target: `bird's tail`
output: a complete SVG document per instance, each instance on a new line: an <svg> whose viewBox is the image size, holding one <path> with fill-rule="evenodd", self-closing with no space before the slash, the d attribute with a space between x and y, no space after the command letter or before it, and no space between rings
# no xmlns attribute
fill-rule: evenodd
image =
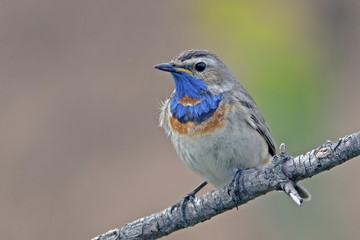
<svg viewBox="0 0 360 240"><path fill-rule="evenodd" d="M310 201L311 199L311 194L301 183L297 182L295 188L300 196L304 201Z"/></svg>

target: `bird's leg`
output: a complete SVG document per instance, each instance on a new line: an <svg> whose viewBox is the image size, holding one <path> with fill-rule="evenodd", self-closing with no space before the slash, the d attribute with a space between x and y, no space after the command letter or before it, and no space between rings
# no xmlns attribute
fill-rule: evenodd
<svg viewBox="0 0 360 240"><path fill-rule="evenodd" d="M230 184L231 187L232 185L233 191L232 197L236 204L236 208L238 209L238 206L240 203L241 198L240 195L241 194L239 185L240 183L240 178L241 178L242 186L244 185L243 180L241 177L243 170L239 168L235 174L235 175L231 183Z"/></svg>
<svg viewBox="0 0 360 240"><path fill-rule="evenodd" d="M186 211L187 202L189 202L189 201L193 203L193 201L195 197L196 193L198 193L207 183L207 181L205 181L202 183L190 192L181 200L175 204L171 207L171 213L175 208L180 207L181 209L182 219L184 223L185 226L187 227L185 211Z"/></svg>

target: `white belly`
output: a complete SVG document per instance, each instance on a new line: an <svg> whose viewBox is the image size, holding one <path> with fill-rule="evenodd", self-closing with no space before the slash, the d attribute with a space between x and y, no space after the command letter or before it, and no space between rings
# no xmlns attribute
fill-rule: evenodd
<svg viewBox="0 0 360 240"><path fill-rule="evenodd" d="M206 180L218 188L228 184L231 182L237 170L247 168L260 166L267 162L269 155L267 145L265 141L258 132L244 121L239 121L239 119L231 119L228 114L223 120L222 126L212 129L204 134L204 128L194 128L192 134L184 134L183 132L172 129L169 134L173 144L178 154L185 164L204 180ZM228 124L230 119L233 124Z"/></svg>

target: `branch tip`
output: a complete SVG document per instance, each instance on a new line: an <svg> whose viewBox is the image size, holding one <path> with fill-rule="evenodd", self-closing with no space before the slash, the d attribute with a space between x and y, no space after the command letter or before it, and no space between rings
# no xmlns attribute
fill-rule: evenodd
<svg viewBox="0 0 360 240"><path fill-rule="evenodd" d="M302 206L303 200L300 196L292 192L290 192L289 195L296 204L300 207Z"/></svg>
<svg viewBox="0 0 360 240"><path fill-rule="evenodd" d="M279 147L280 153L286 153L287 151L287 147L285 143L281 143Z"/></svg>
<svg viewBox="0 0 360 240"><path fill-rule="evenodd" d="M299 206L301 206L303 202L303 200L300 196L296 189L295 188L295 183L291 181L287 181L289 182L284 183L283 189L285 193L287 193L295 203Z"/></svg>

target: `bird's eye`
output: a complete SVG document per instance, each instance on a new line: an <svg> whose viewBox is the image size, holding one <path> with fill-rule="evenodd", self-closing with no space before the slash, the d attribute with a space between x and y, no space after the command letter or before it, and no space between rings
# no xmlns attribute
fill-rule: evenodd
<svg viewBox="0 0 360 240"><path fill-rule="evenodd" d="M200 62L195 65L195 69L199 72L203 72L205 70L206 66L207 65L203 62Z"/></svg>

